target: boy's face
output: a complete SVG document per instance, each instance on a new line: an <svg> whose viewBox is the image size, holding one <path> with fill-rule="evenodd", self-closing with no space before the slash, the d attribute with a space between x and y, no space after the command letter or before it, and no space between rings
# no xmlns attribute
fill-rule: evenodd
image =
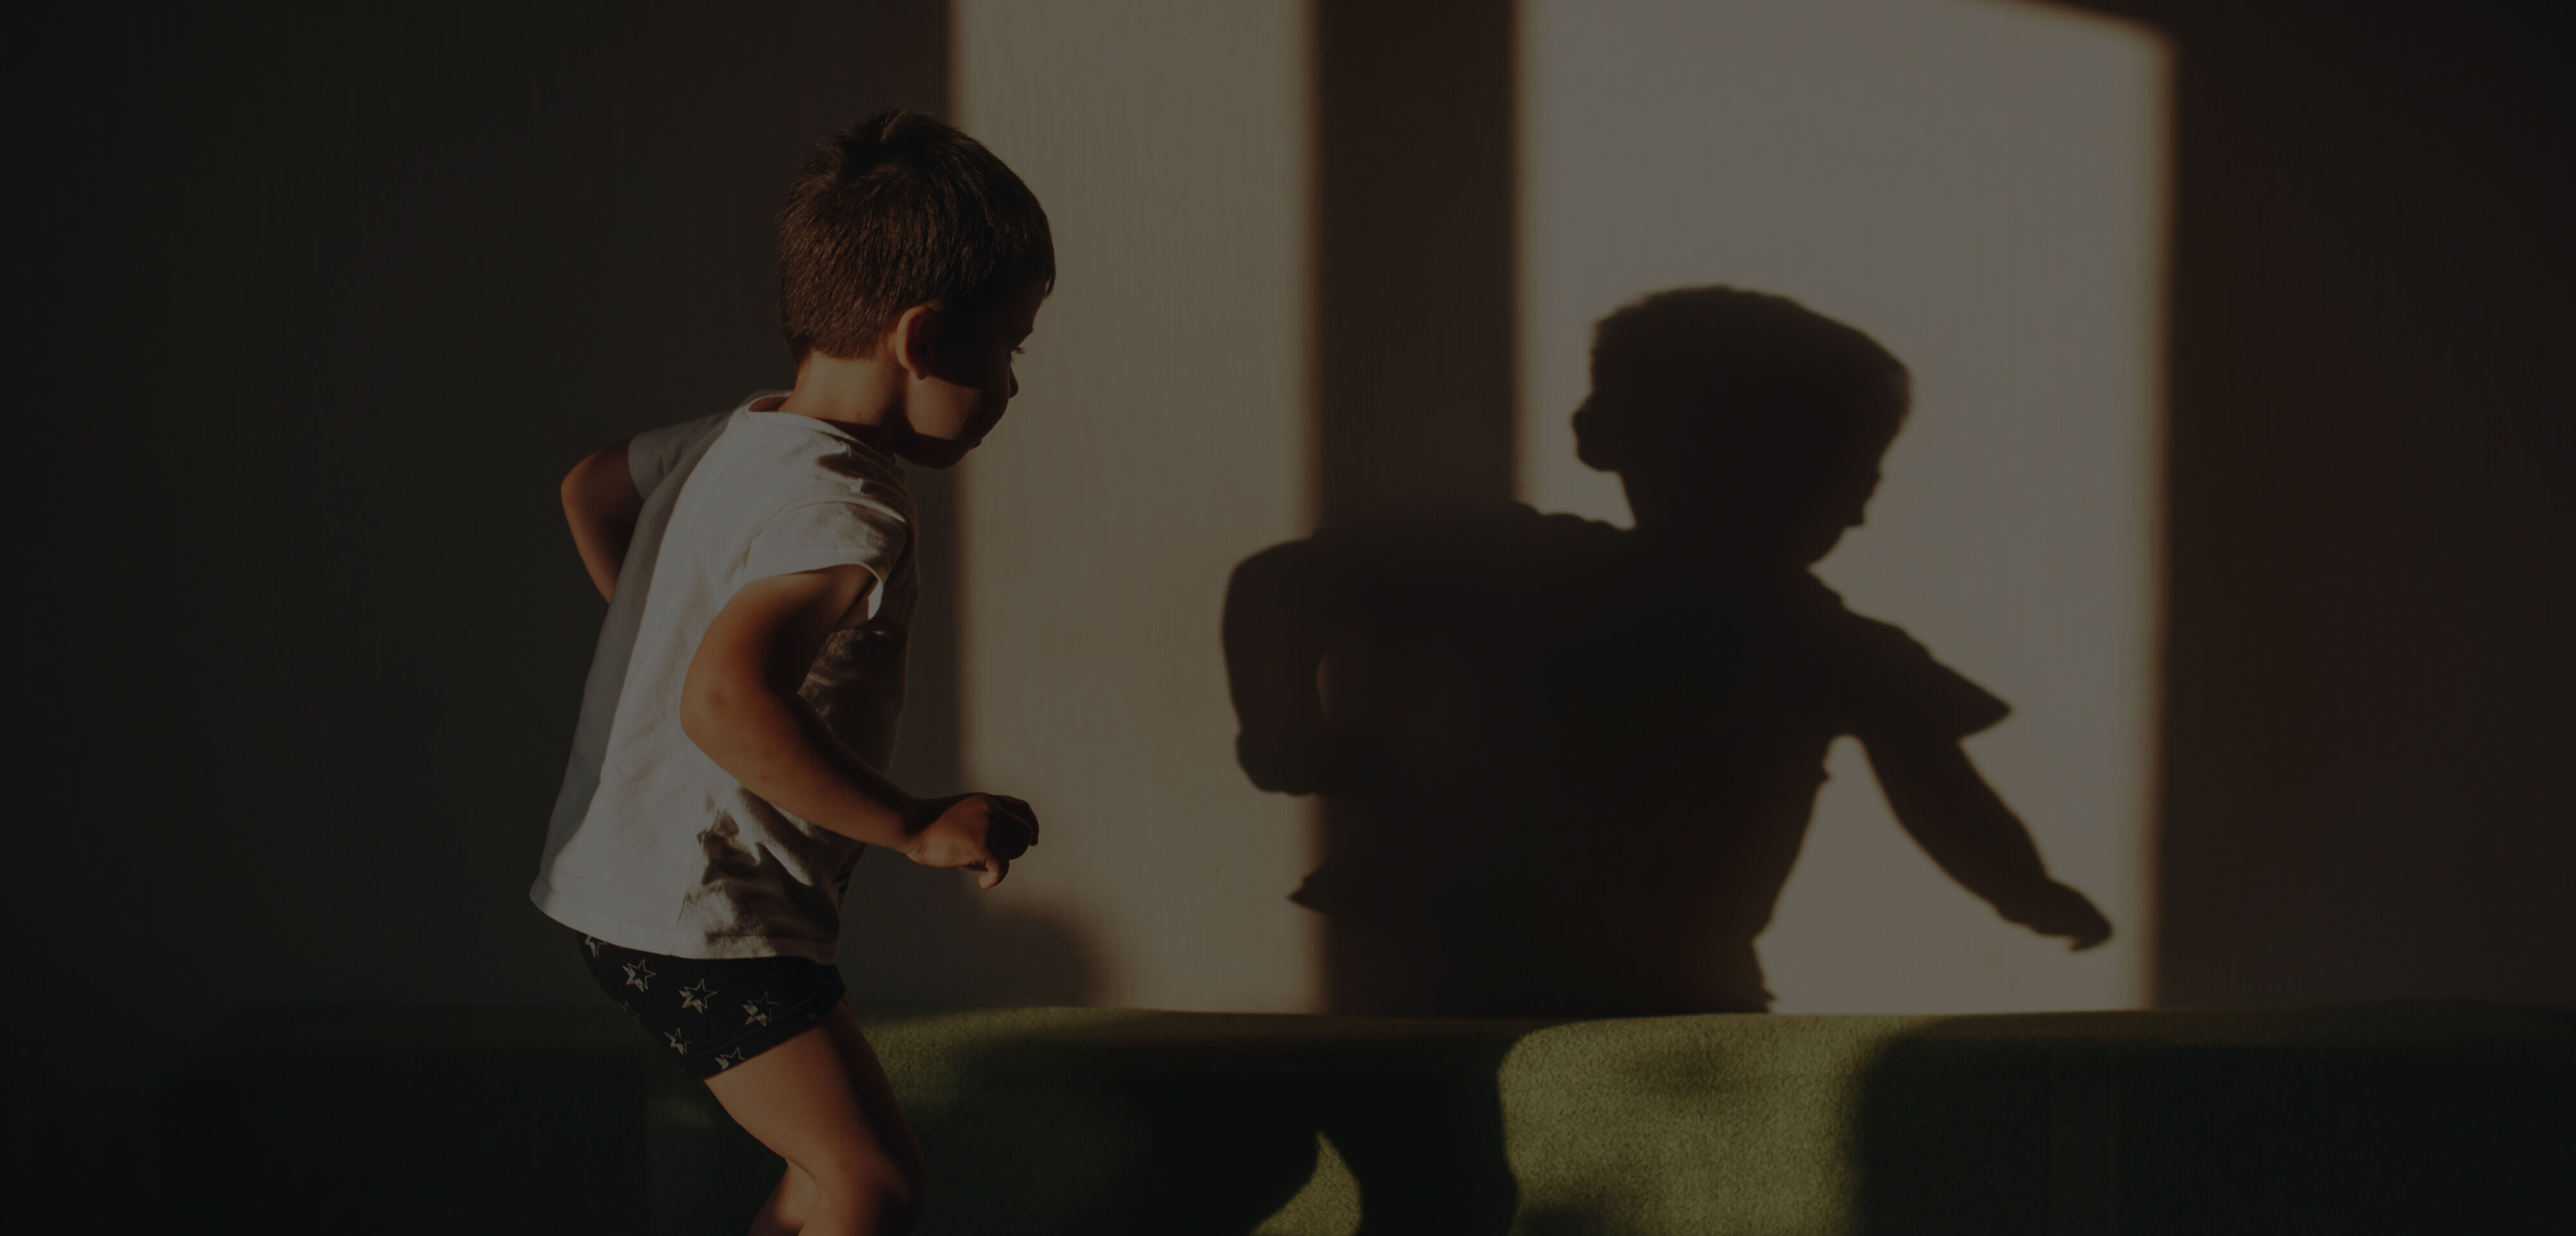
<svg viewBox="0 0 2576 1236"><path fill-rule="evenodd" d="M951 467L977 446L1000 420L1018 389L1012 359L1031 332L1047 290L1034 286L991 304L979 313L943 318L923 345L924 376L913 380L905 401L906 436L897 450L908 461L935 468Z"/></svg>
<svg viewBox="0 0 2576 1236"><path fill-rule="evenodd" d="M1768 445L1726 433L1702 418L1676 417L1618 469L1639 528L1651 527L1682 539L1774 561L1810 565L1830 554L1848 530L1863 525L1865 510L1881 481L1880 462L1894 435L1899 404L1879 427L1856 428L1848 436Z"/></svg>

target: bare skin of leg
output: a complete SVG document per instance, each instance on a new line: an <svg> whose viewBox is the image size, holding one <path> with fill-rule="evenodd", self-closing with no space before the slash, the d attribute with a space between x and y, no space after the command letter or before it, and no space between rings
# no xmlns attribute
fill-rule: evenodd
<svg viewBox="0 0 2576 1236"><path fill-rule="evenodd" d="M846 1002L815 1025L783 1043L711 1077L706 1083L719 1102L744 1129L788 1162L787 1170L750 1230L756 1236L802 1232L810 1236L890 1236L909 1231L926 1195L926 1173L920 1149L901 1113L880 1065Z"/></svg>
<svg viewBox="0 0 2576 1236"><path fill-rule="evenodd" d="M819 1189L808 1175L791 1163L786 1166L779 1183L756 1216L749 1231L749 1236L794 1236L802 1230L819 1195Z"/></svg>

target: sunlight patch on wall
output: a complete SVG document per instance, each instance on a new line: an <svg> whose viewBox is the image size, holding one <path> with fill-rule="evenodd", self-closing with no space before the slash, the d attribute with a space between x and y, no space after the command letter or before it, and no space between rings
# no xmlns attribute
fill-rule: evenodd
<svg viewBox="0 0 2576 1236"><path fill-rule="evenodd" d="M1658 289L1717 283L1783 294L1869 333L1912 367L1917 397L1868 518L1817 571L1858 612L1902 626L1942 661L2013 705L2014 716L1966 744L1986 778L2028 825L2056 876L2086 892L2117 926L2112 943L2080 955L2009 925L1935 868L1896 826L1855 743L1837 744L1801 859L1759 951L1780 1011L1970 1011L2137 1005L2148 997L2158 616L2169 47L2145 28L2033 5L1975 0L1522 0L1520 490L1534 506L1627 523L1616 479L1577 462L1567 417L1584 396L1590 324L1619 305Z"/></svg>
<svg viewBox="0 0 2576 1236"><path fill-rule="evenodd" d="M961 472L961 756L969 785L1028 798L1045 821L1044 841L991 897L1074 925L1097 952L1098 1004L1257 1011L1308 1009L1316 999L1314 916L1284 900L1311 864L1309 810L1303 802L1257 792L1237 767L1217 624L1229 571L1247 555L1309 531L1307 320L1308 69L1302 5L1110 0L1074 6L1019 0L958 0L954 8L956 120L1022 175L1048 209L1059 254L1059 284L1017 369L1024 388L1003 425Z"/></svg>

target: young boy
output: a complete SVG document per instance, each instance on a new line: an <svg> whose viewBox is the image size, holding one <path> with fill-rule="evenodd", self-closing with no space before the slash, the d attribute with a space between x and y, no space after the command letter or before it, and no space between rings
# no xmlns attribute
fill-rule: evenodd
<svg viewBox="0 0 2576 1236"><path fill-rule="evenodd" d="M883 776L901 706L907 621L917 587L913 513L899 460L945 469L982 442L1017 390L1011 362L1053 280L1053 253L1045 214L1018 177L972 139L923 115L892 110L823 143L792 188L778 225L782 332L798 367L793 391L760 393L729 412L640 435L581 461L561 487L573 541L609 608L532 899L545 913L581 934L582 955L605 990L677 1054L737 1120L789 1165L752 1232L871 1233L907 1230L925 1199L922 1156L847 1002L834 962L840 901L865 844L886 848L927 866L975 871L990 889L1038 835L1028 804L995 794L916 799Z"/></svg>

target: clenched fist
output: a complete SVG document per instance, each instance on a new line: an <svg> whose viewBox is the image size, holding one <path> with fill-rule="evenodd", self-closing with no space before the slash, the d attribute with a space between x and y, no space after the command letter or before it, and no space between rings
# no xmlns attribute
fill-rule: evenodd
<svg viewBox="0 0 2576 1236"><path fill-rule="evenodd" d="M914 828L904 855L915 862L929 867L980 871L979 888L991 889L1006 876L1009 864L1037 843L1039 828L1034 811L1023 800L999 795L972 793L921 801L914 818L923 821Z"/></svg>

